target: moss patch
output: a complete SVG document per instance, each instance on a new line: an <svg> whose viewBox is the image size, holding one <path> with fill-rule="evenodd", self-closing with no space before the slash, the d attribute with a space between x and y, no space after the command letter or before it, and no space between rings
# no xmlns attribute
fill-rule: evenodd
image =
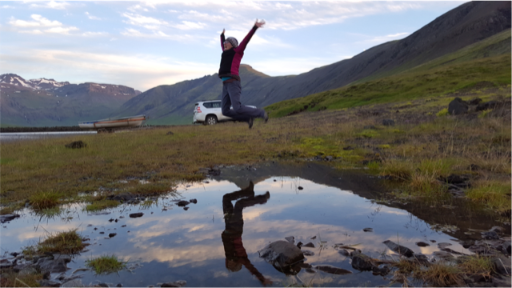
<svg viewBox="0 0 512 288"><path fill-rule="evenodd" d="M100 257L88 260L86 260L86 265L94 270L96 274L107 274L117 272L123 269L126 265L122 262L118 260L116 256L113 255L109 256L105 255Z"/></svg>

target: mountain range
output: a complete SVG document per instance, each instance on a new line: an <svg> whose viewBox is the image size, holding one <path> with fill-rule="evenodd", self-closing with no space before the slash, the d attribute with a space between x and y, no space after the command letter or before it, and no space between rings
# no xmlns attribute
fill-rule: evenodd
<svg viewBox="0 0 512 288"><path fill-rule="evenodd" d="M108 117L128 100L142 93L130 87L119 85L91 83L73 84L66 82L58 82L53 79L44 78L27 80L17 74L2 74L0 78L0 103L1 123L3 127L8 126L76 126L79 121L91 120Z"/></svg>
<svg viewBox="0 0 512 288"><path fill-rule="evenodd" d="M381 44L350 58L297 75L271 77L254 69L249 65L241 65L240 70L243 90L241 103L263 107L284 100L297 98L353 84L397 74L450 54L511 28L511 2L486 2L482 1L465 3L439 17L404 39ZM68 123L87 116L91 119L109 116L124 116L144 114L150 117L150 124L186 124L191 122L194 105L197 101L220 99L222 86L217 74L169 85L158 86L141 93L125 86L89 83L77 85L45 79L25 81L18 75L8 74L12 76L1 75L1 111L2 127L6 123L26 126L35 125L40 117L47 119L46 123ZM487 57L491 55L510 52L510 38L487 48L485 53L474 57ZM30 101L43 96L51 99L52 103L43 101L46 106L29 105L27 101L20 101L24 97L32 97ZM8 102L4 103L4 85L11 85L8 94L12 94L13 88L20 92L15 96L7 96ZM64 103L67 99L74 98L85 102ZM23 80L18 86L13 86L19 79ZM6 104L12 109L6 113ZM49 85L45 89L42 85Z"/></svg>
<svg viewBox="0 0 512 288"><path fill-rule="evenodd" d="M302 97L311 94L341 87L347 84L395 74L417 66L475 43L501 32L511 27L511 2L485 2L465 3L439 17L419 30L402 40L388 42L371 48L349 59L311 70L306 73L291 76L271 77L253 69L248 65L241 66L240 73L243 90L241 100L243 104L263 107L284 100ZM162 85L149 90L128 101L122 105L119 115L144 114L149 115L155 123L191 123L193 107L196 101L220 99L222 86L217 74L172 85Z"/></svg>

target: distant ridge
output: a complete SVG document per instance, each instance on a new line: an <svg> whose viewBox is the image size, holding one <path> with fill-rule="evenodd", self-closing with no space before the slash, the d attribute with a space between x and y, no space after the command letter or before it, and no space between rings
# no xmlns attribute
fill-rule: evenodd
<svg viewBox="0 0 512 288"><path fill-rule="evenodd" d="M10 73L0 75L0 110L2 127L11 126L76 126L79 121L90 120L109 116L124 103L128 100L141 93L130 87L119 85L91 83L71 84L67 81L61 82L44 78L27 80L16 74Z"/></svg>
<svg viewBox="0 0 512 288"><path fill-rule="evenodd" d="M263 107L283 100L296 98L344 86L350 83L392 75L412 68L447 54L452 53L503 31L511 27L511 2L468 2L444 14L404 39L380 44L357 55L352 58L321 67L299 75L276 77L270 77L247 66L241 67L242 89L242 103ZM182 82L171 85L162 85L149 90L130 100L121 107L117 114L126 115L143 113L150 116L150 123L180 124L191 123L192 111L195 102L202 100L220 99L221 87L217 74Z"/></svg>

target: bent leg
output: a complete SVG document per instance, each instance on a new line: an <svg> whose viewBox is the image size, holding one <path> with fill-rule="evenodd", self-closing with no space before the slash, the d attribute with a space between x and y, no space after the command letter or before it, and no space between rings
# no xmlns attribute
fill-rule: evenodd
<svg viewBox="0 0 512 288"><path fill-rule="evenodd" d="M236 81L225 84L230 98L231 104L233 107L233 112L237 115L232 118L239 119L243 121L244 118L246 122L250 118L264 118L264 110L260 109L249 107L242 105L240 101L241 92L241 88L240 81Z"/></svg>

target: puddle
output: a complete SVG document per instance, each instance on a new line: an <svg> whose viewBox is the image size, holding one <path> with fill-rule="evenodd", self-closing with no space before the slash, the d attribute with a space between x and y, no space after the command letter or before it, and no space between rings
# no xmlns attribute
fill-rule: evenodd
<svg viewBox="0 0 512 288"><path fill-rule="evenodd" d="M178 190L183 200L197 199L197 203L187 204L188 210L178 206L175 198L163 197L150 206L123 205L94 214L84 212L82 203L64 207L65 212L53 218L42 218L29 211L23 211L18 219L1 225L1 254L20 250L25 246L34 244L48 233L78 228L79 233L90 240L87 251L75 257L68 265L67 277L77 269L85 267L85 260L104 255L114 255L128 263L128 268L110 275L96 275L89 271L78 272L85 286L103 282L114 286L119 283L125 286L145 286L185 280L188 286L262 286L260 279L270 279L273 286L305 285L312 286L372 286L389 285L389 279L353 269L349 258L340 254L335 244L355 245L367 255L376 258L395 255L383 242L389 240L431 257L440 242L451 243L450 249L467 254L473 254L451 239L472 236L463 234L471 229L489 229L494 223L483 216L467 215L463 221L454 216L458 210L450 209L430 211L418 209L419 217L402 208L378 204L370 200L378 197L379 182L364 175L341 173L325 166L288 167L273 165L262 168L224 168L221 175L200 183L183 185ZM303 269L295 276L287 276L259 257L258 251L271 242L284 239L293 235L295 242L312 243L314 248L303 247L302 251L309 250L306 262L312 265L333 266L353 272L353 274L335 275L320 271L311 274L311 269ZM471 223L457 229L432 229L444 225L464 224ZM130 213L143 212L141 218L129 218ZM419 247L414 243L422 241L431 246ZM251 179L254 183L253 193L248 187ZM444 217L444 222L431 222L440 217ZM110 239L108 233L117 233ZM446 219L454 220L447 224Z"/></svg>
<svg viewBox="0 0 512 288"><path fill-rule="evenodd" d="M81 135L93 135L97 134L97 131L60 131L58 132L30 132L8 133L0 133L0 142L5 142L25 140L32 140L50 138Z"/></svg>

